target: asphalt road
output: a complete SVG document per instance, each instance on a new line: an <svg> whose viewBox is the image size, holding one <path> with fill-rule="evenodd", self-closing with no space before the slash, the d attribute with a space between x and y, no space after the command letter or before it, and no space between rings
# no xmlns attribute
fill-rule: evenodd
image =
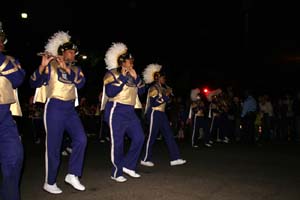
<svg viewBox="0 0 300 200"><path fill-rule="evenodd" d="M154 158L155 167L150 168L139 165L137 171L143 176L137 180L129 177L126 183L118 183L110 179L110 172L111 168L109 143L100 143L94 137L89 138L83 174L80 181L88 188L83 192L76 191L64 183L64 177L67 172L68 157L62 157L62 160L57 181L58 186L63 190L63 194L53 195L43 191L42 186L44 182L44 144L35 145L30 137L23 139L25 154L24 170L21 182L21 200L99 200L103 199L108 200L204 200L300 200L300 161L299 157L300 149L300 144L270 144L259 146L252 146L241 144L216 144L211 148L204 148L192 149L188 143L179 141L180 150L183 158L187 160L187 165L170 167L167 149L163 141L157 141L155 145Z"/></svg>

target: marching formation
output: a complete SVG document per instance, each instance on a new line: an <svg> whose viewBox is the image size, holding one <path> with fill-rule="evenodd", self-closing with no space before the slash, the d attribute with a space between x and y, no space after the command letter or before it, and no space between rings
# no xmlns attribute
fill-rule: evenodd
<svg viewBox="0 0 300 200"><path fill-rule="evenodd" d="M233 89L229 87L224 90L219 88L209 91L205 91L200 88L195 88L188 92L188 104L183 103L179 96L175 96L173 90L168 81L170 77L166 72L168 68L158 63L151 63L143 68L140 75L137 70L134 56L126 44L122 42L112 42L103 56L106 67L104 77L99 77L101 89L94 112L96 117L91 120L81 117L87 113L86 98L79 98L79 94L84 88L89 77L85 76L84 70L77 61L79 50L77 45L68 32L58 31L49 37L42 52L37 54L40 63L30 75L28 83L34 94L30 99L30 104L27 109L32 123L35 144L45 143L44 166L44 178L41 188L45 192L56 195L64 193L57 181L62 156L68 156L68 168L63 180L69 186L80 192L87 191L83 178L84 164L90 128L86 124L96 120L98 125L94 130L99 132L98 138L101 143L106 141L110 143L110 158L111 170L108 175L113 183L124 183L131 178L136 179L144 178L138 166L145 168L153 168L160 164L155 159L155 144L158 139L163 139L168 153L168 166L173 167L192 162L184 159L177 141L186 140L192 149L196 149L203 145L204 148L213 148L215 143L241 143L255 145L280 139L281 140L300 142L300 91L294 99L288 94L274 105L267 94L256 99L251 90L245 90L242 95L233 93ZM5 46L8 40L0 21L0 163L1 171L0 200L21 200L20 188L24 157L23 143L18 128L18 124L15 117L23 115L19 98L18 89L25 84L25 72L17 58L7 54Z"/></svg>
<svg viewBox="0 0 300 200"><path fill-rule="evenodd" d="M291 90L280 97L272 99L267 92L257 98L252 90L236 91L231 87L206 90L197 86L187 92L188 99L185 103L180 96L175 96L172 88L169 84L170 77L165 66L155 62L151 62L138 73L133 52L125 43L117 41L111 43L103 56L106 70L99 78L100 89L96 106L91 109L85 97L79 98L82 91L84 92L91 74L85 73L83 68L77 60L79 56L79 48L67 31L57 31L47 40L43 51L37 54L39 62L39 66L32 66L33 70L28 82L25 81L27 73L21 66L19 59L9 54L6 46L8 38L0 21L0 177L0 200L20 200L22 195L20 191L22 172L24 165L24 152L22 134L18 128L18 117L24 117L24 106L31 121L30 125L35 144L44 144L44 179L41 185L40 189L52 195L60 195L64 193L60 186L58 178L62 156L68 156L68 168L63 180L69 186L80 192L89 190L84 181L84 164L90 131L99 133L98 138L100 142L110 142L110 172L107 176L115 183L124 183L132 178L138 180L147 176L139 172L139 168L153 168L159 165L155 158L155 145L157 140L164 139L164 144L168 153L168 166L174 167L193 162L184 159L177 141L187 141L192 149L213 148L216 143L240 143L259 146L273 141L300 142L300 90L293 98ZM34 91L29 101L29 105L20 104L18 91L26 84ZM95 116L90 118L85 116Z"/></svg>
<svg viewBox="0 0 300 200"><path fill-rule="evenodd" d="M128 181L124 174L134 178L140 178L141 174L137 173L137 165L140 164L149 167L153 167L152 153L153 145L160 131L163 135L170 155L170 166L186 164L186 160L182 159L166 114L165 109L173 90L166 83L165 75L160 64L151 64L146 67L142 77L137 73L134 67L134 57L123 42L113 42L105 54L105 61L107 71L103 78L103 88L99 112L103 112L103 123L107 124L111 146L111 179L117 182L123 182ZM70 154L68 168L64 181L78 191L85 191L86 187L80 180L82 176L85 153L87 142L87 135L76 108L79 104L78 95L78 90L84 87L86 81L83 71L76 61L76 56L79 50L77 46L72 40L68 32L58 31L51 36L46 43L44 51L37 55L42 57L40 64L30 77L29 84L36 91L31 103L43 105L43 126L45 133L45 178L43 190L52 194L59 194L63 193L56 181L59 169L62 152L61 148L65 138L65 133L70 139ZM20 200L19 184L23 165L23 147L16 123L13 116L22 114L18 98L17 88L24 82L25 72L16 58L5 54L4 48L7 41L6 35L0 23L0 160L2 175L2 184L0 184L0 197L4 200ZM136 109L142 109L141 96L147 92L147 108L145 112L149 126L149 133L145 133L140 117L136 114ZM131 140L129 149L124 153L124 143L125 137Z"/></svg>

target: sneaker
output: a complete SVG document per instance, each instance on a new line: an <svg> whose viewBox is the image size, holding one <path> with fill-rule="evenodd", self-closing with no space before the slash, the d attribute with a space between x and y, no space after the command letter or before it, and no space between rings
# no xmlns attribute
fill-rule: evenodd
<svg viewBox="0 0 300 200"><path fill-rule="evenodd" d="M48 192L52 194L61 194L62 192L62 190L58 187L57 186L55 182L53 185L49 185L48 183L44 183L43 189Z"/></svg>
<svg viewBox="0 0 300 200"><path fill-rule="evenodd" d="M170 162L170 164L171 166L182 165L186 163L186 160L180 159L176 159L178 160L174 160Z"/></svg>
<svg viewBox="0 0 300 200"><path fill-rule="evenodd" d="M64 156L68 156L68 152L65 150L61 152L61 155Z"/></svg>
<svg viewBox="0 0 300 200"><path fill-rule="evenodd" d="M67 174L65 178L65 182L69 184L74 188L77 190L82 191L86 190L85 189L85 185L84 187L80 182L78 177L74 175L70 174Z"/></svg>
<svg viewBox="0 0 300 200"><path fill-rule="evenodd" d="M229 139L227 137L223 137L225 138L221 141L224 143L229 143Z"/></svg>
<svg viewBox="0 0 300 200"><path fill-rule="evenodd" d="M66 150L70 155L72 152L72 148L68 147L67 146Z"/></svg>
<svg viewBox="0 0 300 200"><path fill-rule="evenodd" d="M133 170L131 170L127 168L123 167L123 172L130 176L134 178L140 178L141 176L141 175L137 173Z"/></svg>
<svg viewBox="0 0 300 200"><path fill-rule="evenodd" d="M141 161L140 164L148 167L153 167L154 165L154 163L150 161Z"/></svg>
<svg viewBox="0 0 300 200"><path fill-rule="evenodd" d="M127 179L125 177L121 176L120 176L116 178L115 177L111 177L111 179L117 181L115 182L120 182L121 183L127 181Z"/></svg>
<svg viewBox="0 0 300 200"><path fill-rule="evenodd" d="M100 139L100 143L105 143L105 140L104 139Z"/></svg>
<svg viewBox="0 0 300 200"><path fill-rule="evenodd" d="M222 142L228 144L229 142L229 141L224 139L223 141L222 139Z"/></svg>
<svg viewBox="0 0 300 200"><path fill-rule="evenodd" d="M208 143L203 144L207 147L212 147L212 145Z"/></svg>

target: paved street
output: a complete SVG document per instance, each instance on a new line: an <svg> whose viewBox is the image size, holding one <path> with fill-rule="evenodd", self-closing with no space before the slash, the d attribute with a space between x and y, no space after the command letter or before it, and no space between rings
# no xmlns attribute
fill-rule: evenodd
<svg viewBox="0 0 300 200"><path fill-rule="evenodd" d="M128 181L124 183L116 183L110 179L110 170L109 143L100 143L93 138L89 138L84 170L81 180L88 190L79 193L63 182L67 169L67 165L68 157L63 157L57 182L63 191L63 193L59 195L48 194L41 189L44 181L44 146L35 144L30 140L24 140L25 154L24 172L22 177L21 188L22 200L48 200L52 199L61 200L98 200L102 199L121 200L133 200L137 199L146 200L199 200L203 199L208 200L264 200L268 199L277 200L300 200L300 161L299 156L300 150L299 145L291 144L282 144L266 145L258 147L249 146L238 144L216 144L212 149L201 147L197 149L193 149L186 143L179 143L183 158L187 159L188 163L182 166L170 167L168 159L168 153L163 141L158 141L155 145L154 159L155 165L152 169L139 165L137 171L143 176L139 179L128 178Z"/></svg>

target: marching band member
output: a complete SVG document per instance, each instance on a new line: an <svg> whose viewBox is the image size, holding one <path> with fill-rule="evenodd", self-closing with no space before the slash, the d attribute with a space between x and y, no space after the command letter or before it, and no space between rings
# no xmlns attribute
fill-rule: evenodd
<svg viewBox="0 0 300 200"><path fill-rule="evenodd" d="M128 49L126 45L122 43L113 43L111 47L107 51L105 57L106 69L108 70L104 77L102 102L101 109L102 111L104 108L104 119L110 128L111 140L111 159L112 165L111 178L117 182L125 182L127 179L122 175L124 173L134 178L139 178L141 175L136 172L137 163L144 143L144 135L140 120L135 112L135 108L141 108L139 97L144 91L144 84L140 77L137 74L134 68L134 59L128 51ZM131 144L127 153L124 156L124 138L126 134L131 140Z"/></svg>
<svg viewBox="0 0 300 200"><path fill-rule="evenodd" d="M82 174L83 163L87 140L85 132L81 121L75 109L77 96L77 90L83 87L85 83L85 78L80 67L75 65L75 57L78 52L77 46L70 40L71 36L67 32L59 31L51 37L45 47L45 52L42 56L42 60L40 65L36 71L31 75L30 82L32 87L37 88L35 97L35 101L46 102L44 112L44 124L46 132L46 143L45 162L46 174L43 189L48 192L54 194L59 194L63 191L57 186L56 182L60 161L61 151L61 147L64 131L68 133L71 139L72 152L69 161L68 173L65 178L65 182L69 184L78 191L85 191L85 186L80 183L79 178Z"/></svg>
<svg viewBox="0 0 300 200"><path fill-rule="evenodd" d="M16 123L13 118L13 115L20 116L22 115L16 89L23 83L25 76L25 71L21 67L20 62L13 57L4 54L5 49L5 45L7 41L6 35L2 28L2 24L0 21L0 163L2 174L2 182L0 185L0 199L5 200L19 200L20 196L19 185L24 156L23 153L23 146L20 139Z"/></svg>
<svg viewBox="0 0 300 200"><path fill-rule="evenodd" d="M192 127L192 147L197 148L199 147L199 140L200 130L202 127L204 136L203 138L204 140L204 145L207 147L211 147L211 145L212 141L210 141L211 137L211 135L208 128L209 126L209 122L207 116L207 107L205 103L203 98L200 95L200 89L196 88L192 89L190 97L191 97L191 103L189 115L189 119L191 120L193 126Z"/></svg>
<svg viewBox="0 0 300 200"><path fill-rule="evenodd" d="M185 164L186 160L181 159L180 153L173 134L169 121L165 112L165 108L167 103L169 99L172 94L172 89L166 85L166 79L165 75L161 70L162 66L158 64L149 64L145 69L143 73L144 79L146 84L151 84L151 85L148 91L146 106L145 111L147 120L150 126L149 129L149 133L144 154L141 161L141 165L151 167L155 165L152 161L152 156L153 146L155 142L158 135L159 131L161 131L167 145L169 151L170 159L170 165L172 166Z"/></svg>
<svg viewBox="0 0 300 200"><path fill-rule="evenodd" d="M227 137L226 138L227 124L225 124L229 121L225 118L227 118L227 106L222 96L223 92L221 89L217 89L212 91L207 95L207 98L209 102L209 111L208 116L210 123L209 127L209 131L211 135L211 137L216 137L217 141L218 142L229 143L229 141Z"/></svg>

